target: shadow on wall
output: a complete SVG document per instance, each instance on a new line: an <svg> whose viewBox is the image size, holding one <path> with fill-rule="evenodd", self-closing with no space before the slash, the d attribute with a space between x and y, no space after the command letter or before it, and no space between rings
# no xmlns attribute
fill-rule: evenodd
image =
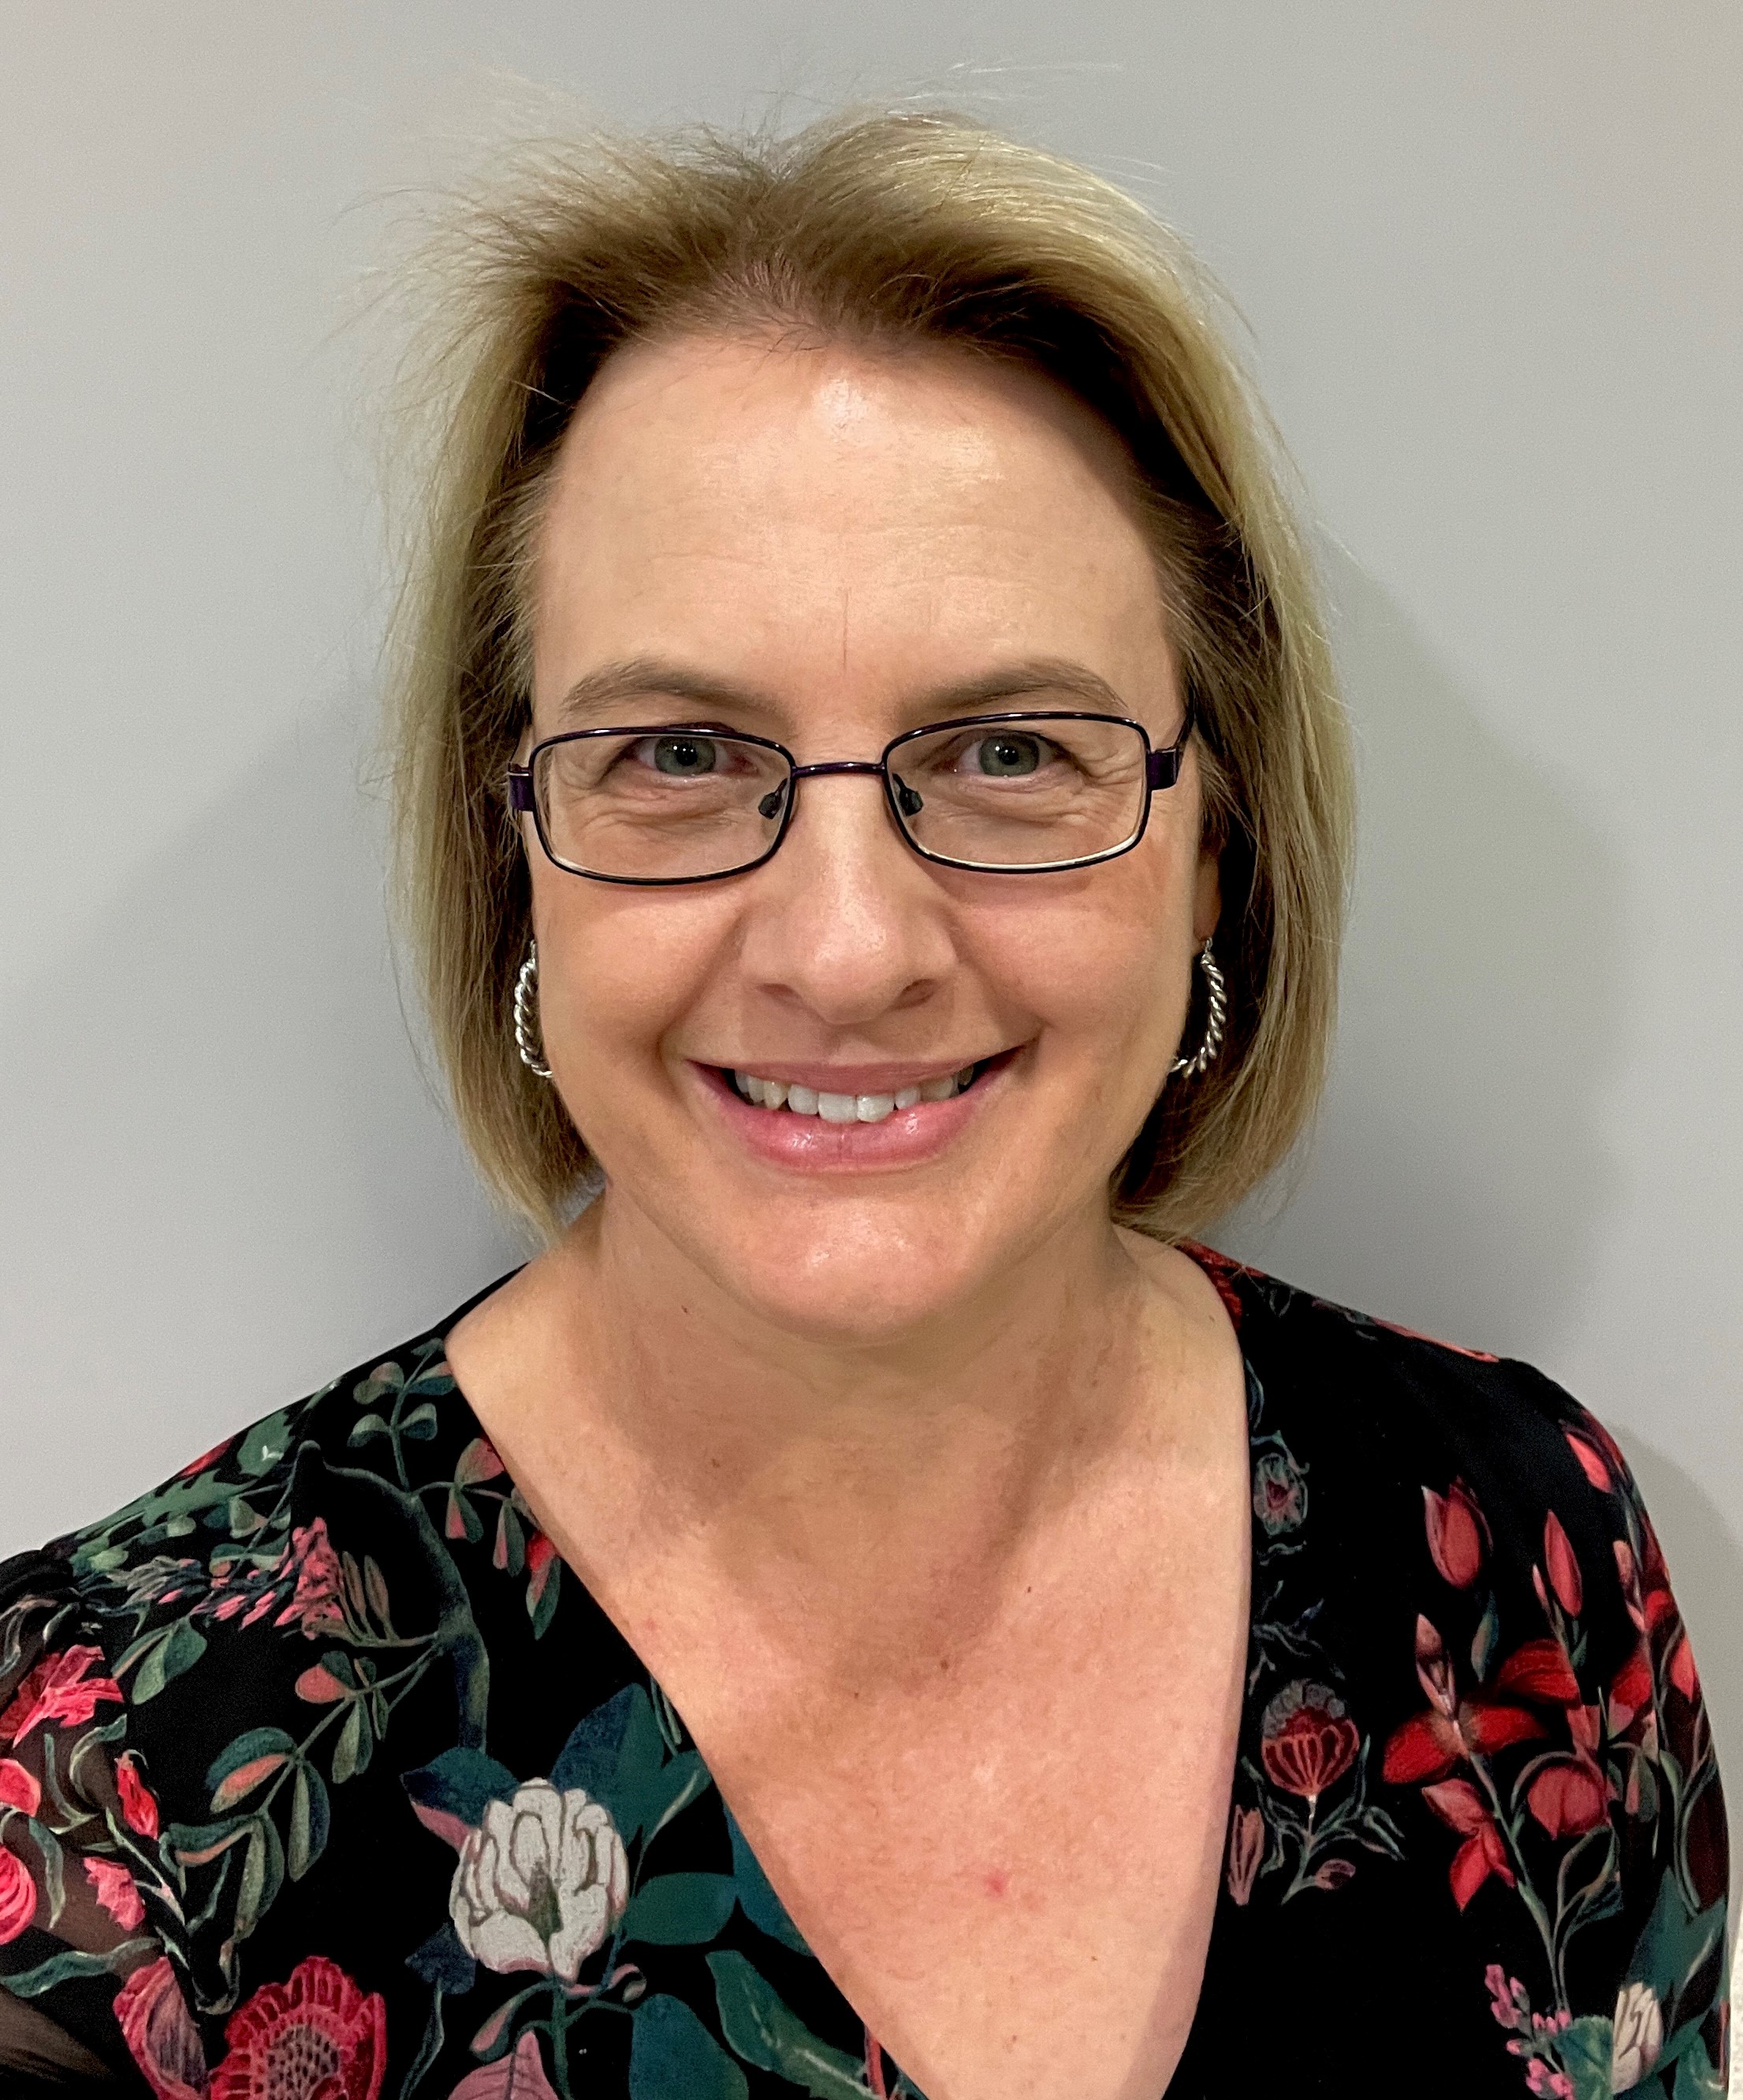
<svg viewBox="0 0 1743 2100"><path fill-rule="evenodd" d="M487 1207L415 1058L394 982L384 925L378 822L358 801L360 708L311 718L117 895L109 911L17 1004L0 1042L0 1066L8 1075L9 1171L0 1187L0 1256L6 1262L0 1419L11 1458L0 1511L0 1555L116 1505L226 1432L404 1335L514 1264L521 1252Z"/></svg>
<svg viewBox="0 0 1743 2100"><path fill-rule="evenodd" d="M1292 1176L1227 1220L1223 1238L1292 1279L1451 1339L1542 1353L1579 1316L1592 1240L1617 1187L1595 1105L1618 1022L1614 941L1622 877L1604 842L1548 779L1497 738L1396 606L1348 556L1327 562L1339 658L1357 742L1361 787L1357 886L1343 974L1343 1010L1335 1070L1315 1140Z"/></svg>

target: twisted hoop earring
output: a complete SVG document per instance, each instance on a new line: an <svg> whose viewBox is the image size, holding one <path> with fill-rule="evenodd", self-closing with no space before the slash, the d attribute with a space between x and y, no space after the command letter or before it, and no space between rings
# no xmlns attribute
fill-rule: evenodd
<svg viewBox="0 0 1743 2100"><path fill-rule="evenodd" d="M1202 1076L1219 1052L1224 1037L1227 1009L1225 978L1212 955L1211 942L1207 939L1198 959L1207 984L1207 1011L1204 1036L1196 1053L1189 1058L1176 1057L1169 1067L1170 1076L1179 1075L1189 1080Z"/></svg>
<svg viewBox="0 0 1743 2100"><path fill-rule="evenodd" d="M537 979L537 944L532 941L518 975L514 1001L514 1035L522 1061L535 1075L548 1080L551 1076L551 1068L542 1059L542 1045L535 1045L534 1035L536 1019L532 1012Z"/></svg>

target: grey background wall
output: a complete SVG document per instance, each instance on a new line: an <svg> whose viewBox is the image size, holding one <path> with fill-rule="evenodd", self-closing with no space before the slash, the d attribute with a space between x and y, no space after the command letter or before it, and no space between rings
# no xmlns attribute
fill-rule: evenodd
<svg viewBox="0 0 1743 2100"><path fill-rule="evenodd" d="M382 593L355 331L338 326L406 186L438 174L500 117L504 71L551 84L627 121L758 117L781 90L794 117L845 95L928 90L969 103L1132 184L1195 238L1248 317L1257 365L1316 501L1363 766L1366 814L1341 1054L1322 1132L1287 1210L1232 1220L1227 1239L1289 1276L1414 1325L1537 1360L1607 1417L1639 1468L1697 1638L1732 1789L1743 1789L1743 1266L1742 718L1734 620L1743 526L1740 315L1743 16L1729 0L1462 0L1454 7L1386 0L910 0L878 7L830 0L303 0L293 8L203 0L12 2L0 11L0 1553L108 1507L234 1427L440 1312L517 1257L478 1197L410 1047L382 924L378 802L364 788Z"/></svg>

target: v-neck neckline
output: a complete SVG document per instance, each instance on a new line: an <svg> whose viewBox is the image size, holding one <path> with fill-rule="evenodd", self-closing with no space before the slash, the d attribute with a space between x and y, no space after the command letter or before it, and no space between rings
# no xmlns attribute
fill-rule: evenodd
<svg viewBox="0 0 1743 2100"><path fill-rule="evenodd" d="M740 1848L772 1895L792 1935L790 1944L812 1966L850 2021L863 2027L869 2062L874 2048L897 2070L883 2097L872 2087L874 2100L920 2100L929 2098L879 2040L796 1923L752 1845L709 1762L677 1706L637 1646L573 1565L558 1552L558 1558L581 1610L591 1612L608 1631L649 1689L678 1719L721 1805L735 1853ZM1209 1997L1207 1983L1230 1912L1229 1891L1220 1863L1227 1858L1241 1743L1247 1733L1254 1681L1253 1610L1261 1545L1260 1526L1248 1519L1248 1608L1240 1643L1243 1660L1243 1696L1236 1731L1236 1751L1222 1822L1216 1891L1194 2012L1173 2072L1156 2100L1173 2100L1177 2075L1199 2045ZM1255 1379L1243 1335L1244 1319L1252 1309L1233 1279L1250 1274L1240 1265L1195 1242L1175 1242L1216 1290L1233 1330L1242 1367L1245 1478L1251 1483L1254 1467L1252 1397ZM432 1330L446 1353L448 1338L461 1322L522 1271L522 1264L466 1299ZM448 1365L453 1398L475 1435L496 1449L491 1434ZM525 1494L506 1463L503 1471L516 1493Z"/></svg>

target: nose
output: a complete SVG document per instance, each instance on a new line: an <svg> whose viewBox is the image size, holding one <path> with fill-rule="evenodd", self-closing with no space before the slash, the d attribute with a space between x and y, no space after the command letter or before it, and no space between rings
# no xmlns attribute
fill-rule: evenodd
<svg viewBox="0 0 1743 2100"><path fill-rule="evenodd" d="M748 879L740 964L759 990L801 1007L834 1030L866 1025L889 1011L921 1003L938 986L955 958L946 895L924 862L904 844L889 814L877 770L829 767L830 779L806 775L795 781L796 808L780 852Z"/></svg>

